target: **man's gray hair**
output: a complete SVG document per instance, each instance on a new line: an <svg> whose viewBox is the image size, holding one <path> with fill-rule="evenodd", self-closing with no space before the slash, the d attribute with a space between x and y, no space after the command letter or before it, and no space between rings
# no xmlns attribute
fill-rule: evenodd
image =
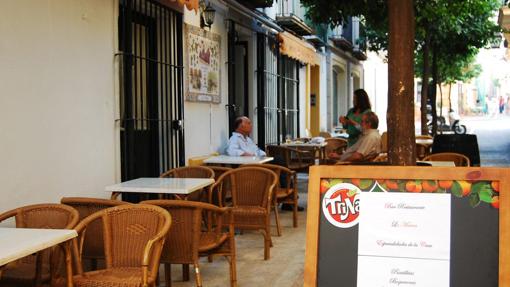
<svg viewBox="0 0 510 287"><path fill-rule="evenodd" d="M377 129L379 124L379 121L377 115L373 112L368 112L363 115L366 121L370 126L373 129Z"/></svg>

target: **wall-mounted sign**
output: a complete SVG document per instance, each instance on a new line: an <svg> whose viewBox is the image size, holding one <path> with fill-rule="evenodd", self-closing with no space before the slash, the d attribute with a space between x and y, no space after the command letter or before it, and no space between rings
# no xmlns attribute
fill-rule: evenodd
<svg viewBox="0 0 510 287"><path fill-rule="evenodd" d="M365 166L352 166L315 166L310 169L307 216L307 231L304 286L382 287L403 286L427 287L432 286L444 287L510 286L510 229L510 169L499 168Z"/></svg>
<svg viewBox="0 0 510 287"><path fill-rule="evenodd" d="M312 106L316 106L316 96L315 94L311 94L310 97L310 105Z"/></svg>
<svg viewBox="0 0 510 287"><path fill-rule="evenodd" d="M184 52L186 60L185 68L186 78L185 88L186 92L185 96L187 101L214 103L221 103L221 98L220 90L221 88L221 68L220 64L221 58L221 36L210 32L195 26L185 24L185 39Z"/></svg>

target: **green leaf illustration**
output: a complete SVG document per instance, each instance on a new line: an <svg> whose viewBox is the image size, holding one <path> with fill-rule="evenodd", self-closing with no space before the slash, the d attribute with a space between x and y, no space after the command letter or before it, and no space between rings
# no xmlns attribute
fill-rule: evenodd
<svg viewBox="0 0 510 287"><path fill-rule="evenodd" d="M373 185L374 181L375 180L369 179L362 179L360 180L360 184L359 188L362 190L367 190Z"/></svg>
<svg viewBox="0 0 510 287"><path fill-rule="evenodd" d="M343 182L343 180L341 179L331 179L329 183L330 187Z"/></svg>
<svg viewBox="0 0 510 287"><path fill-rule="evenodd" d="M469 197L469 203L472 208L473 206L473 208L478 206L480 202L480 198L478 194L479 193L471 193Z"/></svg>
<svg viewBox="0 0 510 287"><path fill-rule="evenodd" d="M480 200L487 203L492 203L493 192L490 186L491 185L485 184L487 185L482 186L479 193Z"/></svg>
<svg viewBox="0 0 510 287"><path fill-rule="evenodd" d="M454 181L452 186L451 188L451 192L454 196L458 197L462 197L462 188L458 182L456 181Z"/></svg>

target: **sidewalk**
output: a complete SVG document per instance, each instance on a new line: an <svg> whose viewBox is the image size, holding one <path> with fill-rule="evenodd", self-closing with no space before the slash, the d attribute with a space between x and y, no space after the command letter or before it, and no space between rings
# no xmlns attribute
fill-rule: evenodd
<svg viewBox="0 0 510 287"><path fill-rule="evenodd" d="M286 287L303 286L304 261L306 234L306 206L308 182L308 175L299 173L298 178L300 205L305 207L305 211L298 213L298 228L292 228L292 211L279 211L282 228L282 237L276 236L276 229L273 212L271 217L273 246L271 250L270 259L265 262L263 258L264 246L263 237L260 232L245 232L241 235L236 235L237 267L237 278L238 286L248 287L253 286L269 287L274 286ZM207 258L200 258L200 269L204 286L230 286L229 264L224 257L216 257L212 263L207 262ZM194 269L190 266L190 281L182 282L182 265L172 265L172 287L196 286ZM160 272L160 286L164 286L164 270L161 265Z"/></svg>

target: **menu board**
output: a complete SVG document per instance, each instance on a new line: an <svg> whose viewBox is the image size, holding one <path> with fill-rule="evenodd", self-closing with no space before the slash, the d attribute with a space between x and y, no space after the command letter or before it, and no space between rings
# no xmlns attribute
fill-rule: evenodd
<svg viewBox="0 0 510 287"><path fill-rule="evenodd" d="M357 287L368 287L379 286L383 287L398 286L425 286L445 287L449 286L450 242L450 194L387 193L363 192L360 195L360 207L358 245L358 268ZM364 276L363 270L373 270L369 276Z"/></svg>
<svg viewBox="0 0 510 287"><path fill-rule="evenodd" d="M344 287L387 286L447 286L451 287L510 286L510 246L504 243L510 241L510 198L507 194L510 184L510 169L495 168L371 166L315 166L310 169L307 216L307 234L305 264L304 286L340 286Z"/></svg>

